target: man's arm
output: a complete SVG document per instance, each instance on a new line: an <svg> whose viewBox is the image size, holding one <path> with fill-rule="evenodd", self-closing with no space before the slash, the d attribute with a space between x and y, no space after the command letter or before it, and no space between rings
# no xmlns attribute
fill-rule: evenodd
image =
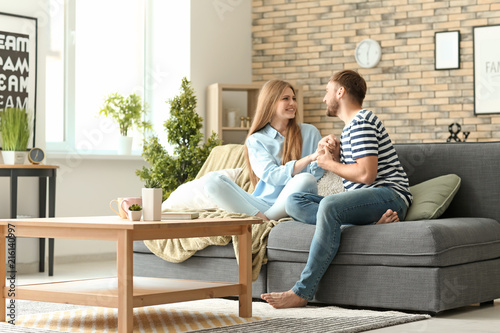
<svg viewBox="0 0 500 333"><path fill-rule="evenodd" d="M368 156L357 159L355 164L343 164L334 160L332 155L326 145L321 152L320 150L317 160L319 166L324 169L332 172L349 181L368 185L373 183L376 179L378 167L378 156Z"/></svg>

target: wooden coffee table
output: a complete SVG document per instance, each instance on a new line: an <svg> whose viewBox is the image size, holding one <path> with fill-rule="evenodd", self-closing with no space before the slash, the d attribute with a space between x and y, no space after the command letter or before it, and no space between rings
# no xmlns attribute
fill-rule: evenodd
<svg viewBox="0 0 500 333"><path fill-rule="evenodd" d="M175 221L132 222L114 217L76 217L62 218L8 219L0 220L1 231L0 240L0 279L3 292L0 304L5 304L7 298L118 308L118 332L133 332L133 308L185 301L239 295L239 316L244 317L252 317L252 284L251 225L261 223L261 220L251 218L231 219L202 219ZM117 240L117 277L110 278L23 285L15 285L15 297L9 297L9 288L6 284L6 243L10 241L9 234L18 237L34 237L101 240ZM133 277L133 241L159 239L216 236L222 235L239 235L239 283L229 283L137 277ZM0 321L6 321L6 306L0 306Z"/></svg>

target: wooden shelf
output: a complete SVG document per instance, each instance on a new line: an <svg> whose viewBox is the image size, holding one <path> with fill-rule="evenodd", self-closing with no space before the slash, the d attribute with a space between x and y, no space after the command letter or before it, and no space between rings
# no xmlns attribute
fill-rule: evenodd
<svg viewBox="0 0 500 333"><path fill-rule="evenodd" d="M241 114L237 115L236 120L236 124L240 124L240 116L250 117L253 120L257 105L258 96L263 83L241 84L229 84L215 83L207 86L207 106L205 120L206 118L206 135L209 136L213 132L217 133L222 140L224 144L235 143L242 144L248 132L249 128L235 127L228 127L226 122L227 116L227 109L228 103L223 99L223 94L229 92L237 92L246 93L246 100L245 109L241 108ZM298 122L303 122L303 105L302 88L292 83L294 86L296 93L298 112Z"/></svg>
<svg viewBox="0 0 500 333"><path fill-rule="evenodd" d="M16 299L95 306L118 308L118 278L103 278L101 279L93 279L25 285L16 285ZM241 294L241 285L236 283L229 283L156 278L138 277L133 277L133 307L139 307L186 301L231 296ZM9 291L7 287L4 287L4 296L6 298Z"/></svg>

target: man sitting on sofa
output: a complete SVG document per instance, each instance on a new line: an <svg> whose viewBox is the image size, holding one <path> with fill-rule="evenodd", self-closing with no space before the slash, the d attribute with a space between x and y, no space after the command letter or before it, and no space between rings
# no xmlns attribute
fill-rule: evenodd
<svg viewBox="0 0 500 333"><path fill-rule="evenodd" d="M284 308L304 306L314 297L320 280L330 265L337 252L340 242L341 226L346 224L359 225L370 224L390 209L403 219L412 200L407 176L400 163L396 152L383 124L372 112L361 107L366 94L366 82L356 71L346 70L332 75L327 86L324 101L327 105L327 116L340 118L345 124L340 141L333 135L323 138L318 145L319 155L317 159L319 166L336 174L343 178L346 192L335 194L325 197L307 193L297 193L290 196L286 204L287 213L297 221L316 225L306 265L299 279L290 291L261 294L262 298L275 308Z"/></svg>

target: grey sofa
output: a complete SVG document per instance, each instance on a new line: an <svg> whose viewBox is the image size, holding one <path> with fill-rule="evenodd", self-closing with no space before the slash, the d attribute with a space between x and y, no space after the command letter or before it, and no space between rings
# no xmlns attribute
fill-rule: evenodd
<svg viewBox="0 0 500 333"><path fill-rule="evenodd" d="M486 303L500 297L500 142L483 143L395 144L401 161L410 179L410 186L435 177L452 173L461 177L461 186L447 210L440 218L432 220L408 221L390 224L348 227L342 230L341 244L338 254L323 278L313 302L343 306L414 311L434 314L446 310L476 303ZM279 223L269 234L267 249L268 263L263 266L258 279L253 284L253 296L257 299L262 292L284 291L291 288L299 276L305 264L314 230L314 226L292 221ZM165 261L152 254L142 242L134 242L134 274L140 276L162 277L220 281L237 281L237 266L232 245L223 246L212 246L200 251L183 263L175 264Z"/></svg>

